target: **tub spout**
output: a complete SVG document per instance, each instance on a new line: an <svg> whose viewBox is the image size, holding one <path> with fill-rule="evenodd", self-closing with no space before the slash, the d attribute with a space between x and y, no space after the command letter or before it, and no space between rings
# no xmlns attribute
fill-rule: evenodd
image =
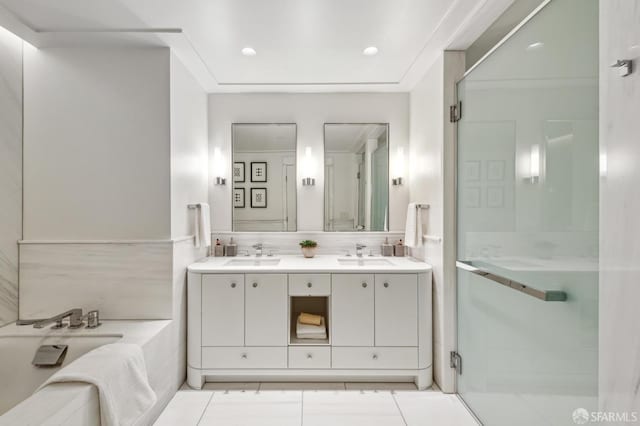
<svg viewBox="0 0 640 426"><path fill-rule="evenodd" d="M83 314L82 309L78 308L74 308L58 315L46 319L34 320L31 322L35 328L43 328L48 325L55 322L56 324L55 328L59 328L63 327L62 322L65 318L69 317L69 328L80 328L83 324ZM25 321L21 321L21 323L16 323L19 325L27 325Z"/></svg>

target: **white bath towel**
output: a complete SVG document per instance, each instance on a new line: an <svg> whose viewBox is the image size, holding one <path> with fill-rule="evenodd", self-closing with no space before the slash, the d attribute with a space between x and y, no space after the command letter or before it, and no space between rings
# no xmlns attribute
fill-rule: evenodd
<svg viewBox="0 0 640 426"><path fill-rule="evenodd" d="M412 248L417 248L422 247L423 243L422 236L423 231L422 228L422 214L421 209L417 208L417 203L410 203L408 206L405 233L405 245Z"/></svg>
<svg viewBox="0 0 640 426"><path fill-rule="evenodd" d="M297 320L296 329L296 334L297 338L306 339L327 339L325 319L322 317L320 325L315 325L305 324L301 323L299 319Z"/></svg>
<svg viewBox="0 0 640 426"><path fill-rule="evenodd" d="M156 402L156 394L149 385L144 358L140 345L115 343L102 346L85 354L57 372L46 381L38 390L43 388L52 383L69 382L81 382L95 385L98 390L102 426L135 426L144 414L153 407Z"/></svg>
<svg viewBox="0 0 640 426"><path fill-rule="evenodd" d="M197 207L195 210L195 242L196 248L205 247L211 247L211 235L210 212L210 206L206 203L198 203Z"/></svg>

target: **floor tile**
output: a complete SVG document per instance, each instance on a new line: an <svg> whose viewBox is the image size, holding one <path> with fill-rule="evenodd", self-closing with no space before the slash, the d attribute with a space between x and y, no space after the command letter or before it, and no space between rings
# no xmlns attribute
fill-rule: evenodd
<svg viewBox="0 0 640 426"><path fill-rule="evenodd" d="M426 425L449 426L478 426L475 420L458 399L456 395L450 394L443 394L439 392L395 392L394 397L408 426L422 426Z"/></svg>
<svg viewBox="0 0 640 426"><path fill-rule="evenodd" d="M213 392L205 391L196 392L192 391L178 391L154 424L154 426L174 426L178 425L185 426L196 426L204 412L212 397Z"/></svg>
<svg viewBox="0 0 640 426"><path fill-rule="evenodd" d="M272 391L264 392L230 391L228 392L214 392L213 397L202 418L199 425L204 426L250 426L254 425L269 426L300 426L302 421L301 415L302 411L302 391Z"/></svg>
<svg viewBox="0 0 640 426"><path fill-rule="evenodd" d="M250 382L246 383L240 382L208 382L203 385L203 390L224 391L258 391L260 383L256 382Z"/></svg>
<svg viewBox="0 0 640 426"><path fill-rule="evenodd" d="M303 425L308 426L358 426L362 425L373 426L404 426L404 422L390 391L375 392L371 391L362 392L356 391L333 391L311 392L304 391L303 396Z"/></svg>
<svg viewBox="0 0 640 426"><path fill-rule="evenodd" d="M345 384L347 390L377 390L412 391L410 390L417 391L417 388L414 383L407 382L405 383L402 382L398 383L388 383L366 382L349 382Z"/></svg>
<svg viewBox="0 0 640 426"><path fill-rule="evenodd" d="M340 382L266 382L262 382L259 389L260 391L279 390L290 390L311 391L318 390L316 391L329 390L345 390L345 384Z"/></svg>

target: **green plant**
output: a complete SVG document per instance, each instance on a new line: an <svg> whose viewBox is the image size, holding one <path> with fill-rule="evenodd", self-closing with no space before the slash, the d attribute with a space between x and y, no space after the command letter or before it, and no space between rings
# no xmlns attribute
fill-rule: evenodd
<svg viewBox="0 0 640 426"><path fill-rule="evenodd" d="M302 248L310 248L317 247L318 243L316 241L310 240L304 240L299 243Z"/></svg>

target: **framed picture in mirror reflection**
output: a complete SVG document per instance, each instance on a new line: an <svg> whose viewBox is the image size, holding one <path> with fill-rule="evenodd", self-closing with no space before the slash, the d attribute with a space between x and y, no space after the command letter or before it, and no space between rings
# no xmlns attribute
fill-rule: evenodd
<svg viewBox="0 0 640 426"><path fill-rule="evenodd" d="M245 181L245 163L243 162L234 162L233 165L233 182L240 183L244 183Z"/></svg>
<svg viewBox="0 0 640 426"><path fill-rule="evenodd" d="M233 191L233 202L234 208L245 208L245 189L243 188L234 188Z"/></svg>
<svg viewBox="0 0 640 426"><path fill-rule="evenodd" d="M267 208L267 188L251 188L250 192L251 194L251 208Z"/></svg>
<svg viewBox="0 0 640 426"><path fill-rule="evenodd" d="M251 170L251 182L267 182L267 162L250 162Z"/></svg>

